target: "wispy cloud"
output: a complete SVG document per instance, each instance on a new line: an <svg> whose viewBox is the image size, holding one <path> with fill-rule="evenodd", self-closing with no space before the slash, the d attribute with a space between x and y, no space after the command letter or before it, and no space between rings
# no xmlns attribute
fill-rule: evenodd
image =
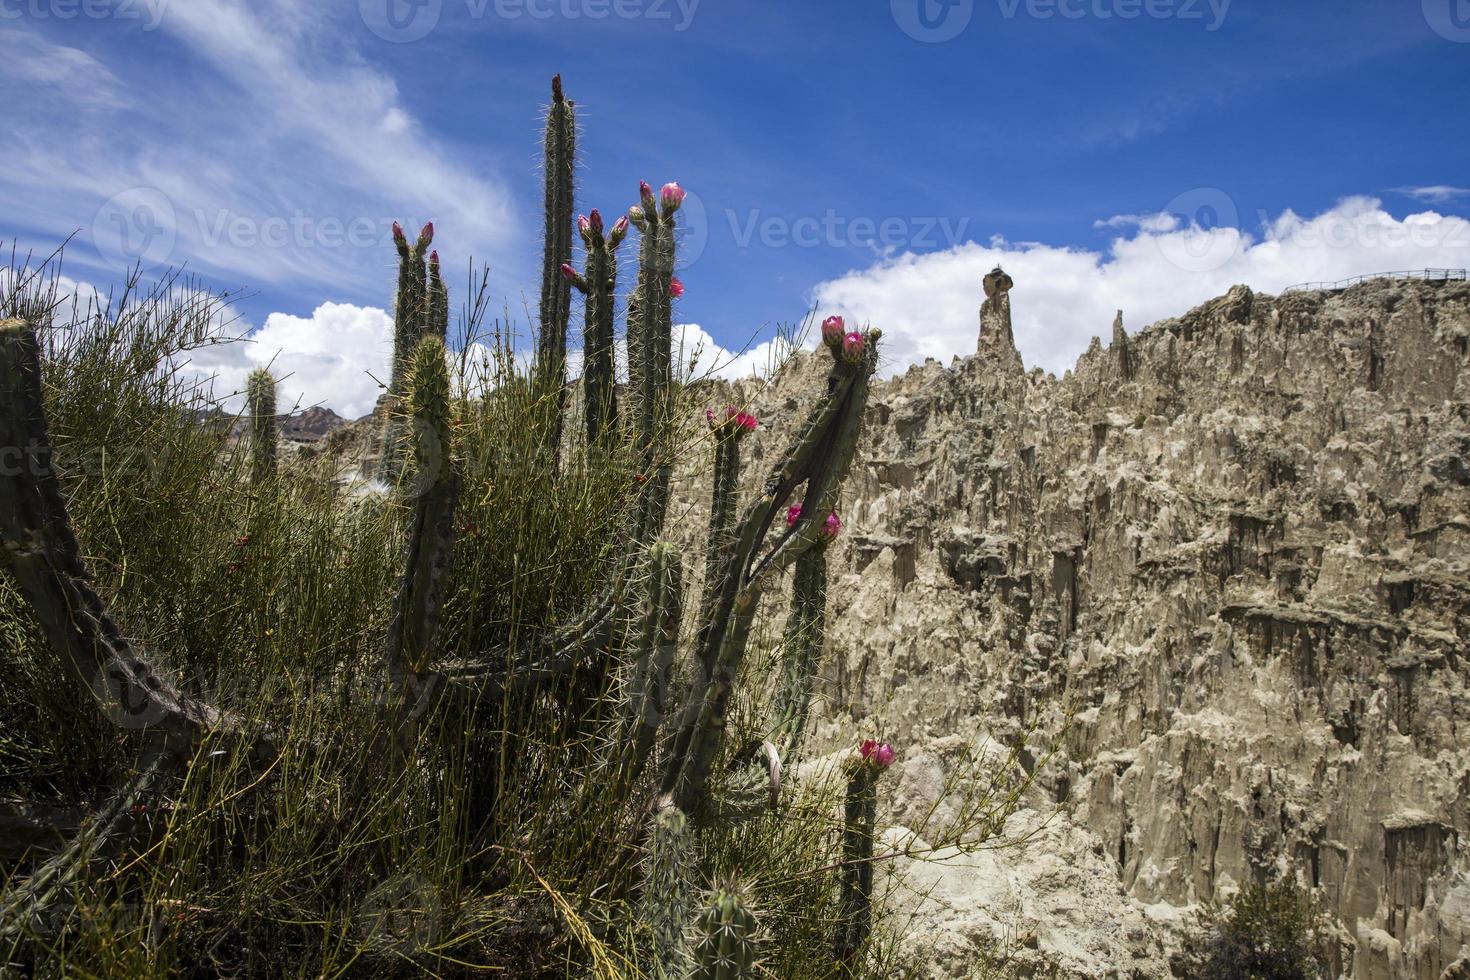
<svg viewBox="0 0 1470 980"><path fill-rule="evenodd" d="M1430 185L1428 186L1405 186L1393 188L1393 192L1426 203L1441 204L1450 202L1463 197L1470 196L1470 188L1445 185Z"/></svg>

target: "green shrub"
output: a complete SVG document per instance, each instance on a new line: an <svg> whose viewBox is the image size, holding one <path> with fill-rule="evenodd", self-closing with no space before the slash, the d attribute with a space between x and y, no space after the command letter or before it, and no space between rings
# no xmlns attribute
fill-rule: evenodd
<svg viewBox="0 0 1470 980"><path fill-rule="evenodd" d="M1175 974L1188 980L1317 980L1327 975L1326 964L1320 955L1323 941L1318 925L1318 916L1310 899L1290 879L1284 879L1270 884L1253 884L1235 895L1225 908L1206 913L1175 966Z"/></svg>

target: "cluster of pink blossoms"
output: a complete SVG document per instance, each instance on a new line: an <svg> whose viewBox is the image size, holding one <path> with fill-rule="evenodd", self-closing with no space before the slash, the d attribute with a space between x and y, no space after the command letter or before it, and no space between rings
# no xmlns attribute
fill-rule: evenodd
<svg viewBox="0 0 1470 980"><path fill-rule="evenodd" d="M822 326L822 337L824 342L835 354L839 354L850 363L859 363L864 355L866 342L863 333L856 331L847 331L843 317L834 315L824 319Z"/></svg>
<svg viewBox="0 0 1470 980"><path fill-rule="evenodd" d="M732 406L727 408L722 422L712 409L707 409L706 414L707 421L712 428L722 425L729 425L734 427L738 433L753 432L758 426L758 420L756 416Z"/></svg>
<svg viewBox="0 0 1470 980"><path fill-rule="evenodd" d="M859 747L859 753L862 760L875 764L880 769L886 769L894 760L896 756L896 750L888 743L879 743L871 738L862 742Z"/></svg>
<svg viewBox="0 0 1470 980"><path fill-rule="evenodd" d="M836 537L840 532L843 525L841 519L835 512L830 512L822 527L822 535L829 540ZM794 526L801 516L804 505L798 504L789 506L786 517L786 522L788 527Z"/></svg>

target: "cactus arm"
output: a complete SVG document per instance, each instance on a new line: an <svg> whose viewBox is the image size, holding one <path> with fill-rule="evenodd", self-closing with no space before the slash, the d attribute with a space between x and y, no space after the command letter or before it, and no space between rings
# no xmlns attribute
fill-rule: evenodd
<svg viewBox="0 0 1470 980"><path fill-rule="evenodd" d="M806 551L796 562L791 605L784 633L780 686L777 693L772 737L783 743L786 759L794 758L799 752L804 739L816 669L820 662L825 633L827 589L826 544L819 543Z"/></svg>
<svg viewBox="0 0 1470 980"><path fill-rule="evenodd" d="M449 315L449 303L448 288L442 277L437 252L431 253L428 268L428 276L426 305L427 311L424 335L437 337L441 341L447 341Z"/></svg>
<svg viewBox="0 0 1470 980"><path fill-rule="evenodd" d="M425 254L433 240L433 223L428 222L411 245L395 222L394 241L400 260L394 312L394 344L387 398L388 411L383 425L378 454L378 471L388 482L396 481L399 474L402 433L399 404L404 394L413 353L424 334L428 316L427 275L425 269ZM447 322L447 292L443 298L445 318Z"/></svg>
<svg viewBox="0 0 1470 980"><path fill-rule="evenodd" d="M244 739L252 754L263 758L275 753L269 735L244 736L239 721L179 692L126 640L93 586L72 528L54 468L42 393L39 347L34 331L20 320L0 321L0 445L20 448L23 456L18 465L0 467L0 541L6 566L34 611L52 649L97 698L103 711L119 725L159 738L168 752L186 758L200 738L210 731Z"/></svg>
<svg viewBox="0 0 1470 980"><path fill-rule="evenodd" d="M574 103L564 97L561 78L559 74L552 79L552 101L547 113L544 141L544 224L542 287L539 311L538 375L548 395L555 391L556 416L551 428L549 448L554 459L559 452L561 433L561 416L565 403L565 370L567 329L570 316L570 285L561 272L562 266L570 262L572 254L576 129Z"/></svg>
<svg viewBox="0 0 1470 980"><path fill-rule="evenodd" d="M631 750L621 778L625 786L634 783L653 751L659 730L668 707L667 700L674 658L677 648L682 607L682 581L679 552L672 545L662 541L650 549L649 582L636 625L634 645L635 659L631 665L627 702L629 735L623 741Z"/></svg>
<svg viewBox="0 0 1470 980"><path fill-rule="evenodd" d="M850 961L862 947L870 931L876 801L876 781L879 770L866 760L854 757L848 764L849 779L844 807L844 821L842 845L844 863L840 872L839 914L834 943L834 956L840 962Z"/></svg>
<svg viewBox="0 0 1470 980"><path fill-rule="evenodd" d="M643 856L643 892L639 906L639 920L647 924L650 934L651 980L687 980L692 963L687 936L689 912L695 870L692 835L685 816L667 796L657 802Z"/></svg>
<svg viewBox="0 0 1470 980"><path fill-rule="evenodd" d="M258 484L275 476L277 471L277 450L278 446L276 384L268 370L261 368L251 372L247 382L247 414L249 418L252 471L252 482Z"/></svg>
<svg viewBox="0 0 1470 980"><path fill-rule="evenodd" d="M742 980L756 976L756 920L734 889L722 888L716 890L696 921L696 941L693 952L695 962L692 980Z"/></svg>
<svg viewBox="0 0 1470 980"><path fill-rule="evenodd" d="M402 687L410 674L421 677L425 672L437 632L454 538L454 518L460 491L460 477L450 453L449 409L450 385L444 345L435 335L423 338L415 352L407 384L408 407L414 433L415 472L413 486L417 490L403 564L384 649L385 663L390 683Z"/></svg>

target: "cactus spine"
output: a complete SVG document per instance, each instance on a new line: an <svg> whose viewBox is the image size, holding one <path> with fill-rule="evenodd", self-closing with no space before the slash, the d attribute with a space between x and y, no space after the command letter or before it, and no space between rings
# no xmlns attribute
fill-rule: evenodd
<svg viewBox="0 0 1470 980"><path fill-rule="evenodd" d="M722 888L716 890L697 920L694 954L695 966L690 976L695 980L740 980L755 976L756 954L756 919L736 892Z"/></svg>
<svg viewBox="0 0 1470 980"><path fill-rule="evenodd" d="M277 472L278 428L275 380L266 368L258 368L250 373L247 383L247 410L250 420L252 475L253 482L259 483L274 477Z"/></svg>
<svg viewBox="0 0 1470 980"><path fill-rule="evenodd" d="M570 314L570 285L561 269L571 261L573 217L576 129L574 103L564 97L560 74L552 79L552 102L547 114L544 141L544 229L542 283L539 316L538 374L547 394L554 394L555 415L550 431L549 446L553 460L559 455L565 394L566 337Z"/></svg>
<svg viewBox="0 0 1470 980"><path fill-rule="evenodd" d="M639 909L639 919L650 929L651 979L656 980L686 980L692 963L688 946L687 932L694 866L693 839L685 816L666 795L657 804L643 858L643 892Z"/></svg>

